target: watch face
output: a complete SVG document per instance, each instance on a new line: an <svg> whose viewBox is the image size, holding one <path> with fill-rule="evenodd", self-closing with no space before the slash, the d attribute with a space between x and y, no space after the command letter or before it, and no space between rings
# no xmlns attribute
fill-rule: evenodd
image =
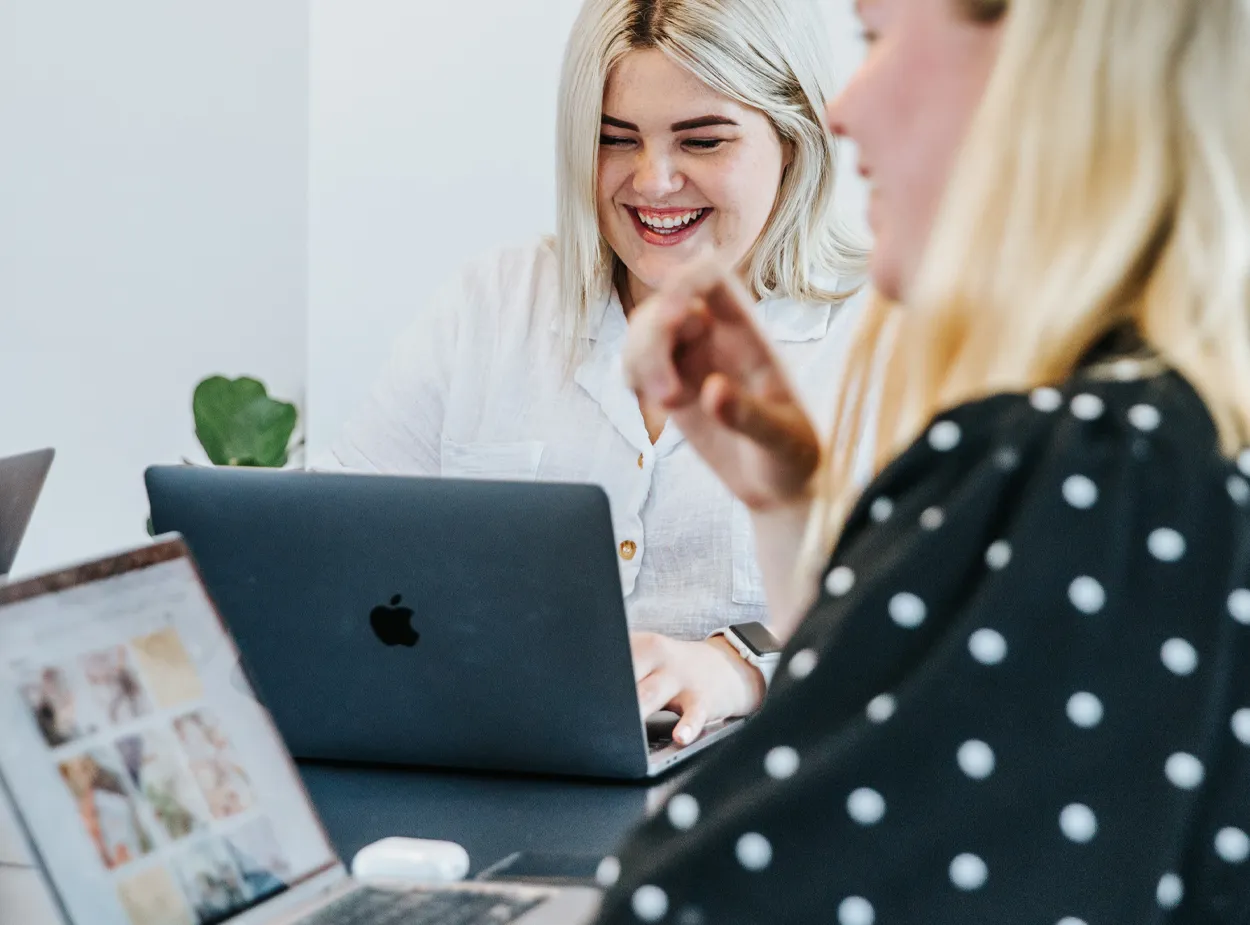
<svg viewBox="0 0 1250 925"><path fill-rule="evenodd" d="M762 656L779 653L781 648L776 639L763 624L756 622L737 624L732 627L735 633L755 655Z"/></svg>

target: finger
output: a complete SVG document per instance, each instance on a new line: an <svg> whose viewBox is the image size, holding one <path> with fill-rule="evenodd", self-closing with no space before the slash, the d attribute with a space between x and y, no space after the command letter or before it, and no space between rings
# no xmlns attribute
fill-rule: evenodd
<svg viewBox="0 0 1250 925"><path fill-rule="evenodd" d="M650 674L637 684L637 690L641 716L646 719L668 706L682 692L682 683L675 673L661 669Z"/></svg>
<svg viewBox="0 0 1250 925"><path fill-rule="evenodd" d="M741 434L766 449L790 458L798 469L809 468L814 471L819 462L819 441L804 411L793 401L766 402L753 397L722 374L713 374L705 381L700 397L702 411L724 426Z"/></svg>
<svg viewBox="0 0 1250 925"><path fill-rule="evenodd" d="M691 691L683 691L676 697L676 705L681 718L674 730L673 737L678 744L684 746L693 743L702 733L707 724L708 712L701 697Z"/></svg>
<svg viewBox="0 0 1250 925"><path fill-rule="evenodd" d="M705 330L707 321L706 309L699 303L689 299L676 299L665 293L658 293L635 309L630 319L629 332L622 359L627 384L643 398L656 403L667 403L678 399L684 391L689 392L685 400L690 401L697 395L697 389L683 389L683 382L674 360L679 344L699 336Z"/></svg>
<svg viewBox="0 0 1250 925"><path fill-rule="evenodd" d="M636 684L659 668L662 664L664 659L664 637L653 633L630 633L630 645L634 671L634 677Z"/></svg>
<svg viewBox="0 0 1250 925"><path fill-rule="evenodd" d="M736 345L737 359L753 368L761 366L775 367L774 355L768 341L756 322L755 313L756 301L736 273L716 263L705 263L694 266L688 273L678 275L673 283L672 293L674 298L700 301L712 320L733 326L742 335Z"/></svg>

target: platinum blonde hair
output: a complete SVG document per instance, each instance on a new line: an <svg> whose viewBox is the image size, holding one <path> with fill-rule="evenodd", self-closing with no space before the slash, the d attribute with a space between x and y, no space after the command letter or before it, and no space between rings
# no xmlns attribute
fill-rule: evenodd
<svg viewBox="0 0 1250 925"><path fill-rule="evenodd" d="M772 215L748 257L747 284L758 298L776 295L821 302L839 301L849 294L826 288L834 277L858 277L864 272L865 254L838 225L834 212L836 145L823 124L824 105L835 90L828 31L814 0L585 0L566 48L559 94L557 162L557 252L563 315L578 335L584 329L588 304L604 295L616 269L616 257L600 233L597 209L597 171L604 88L615 65L632 50L657 49L718 93L767 114L781 139L793 147L793 160L784 174Z"/></svg>
<svg viewBox="0 0 1250 925"><path fill-rule="evenodd" d="M1250 117L1250 0L951 0L978 21L1006 16L998 59L950 181L907 307L877 302L851 350L848 380L862 383L870 368L874 339L891 326L896 335L878 419L877 471L919 434L936 412L1001 390L1019 392L1064 381L1099 340L1122 324L1130 323L1164 363L1183 374L1200 393L1217 426L1223 450L1230 457L1250 441ZM805 564L806 580L830 553L855 494L848 452L831 450L821 480ZM843 421L857 427L865 414L861 403Z"/></svg>

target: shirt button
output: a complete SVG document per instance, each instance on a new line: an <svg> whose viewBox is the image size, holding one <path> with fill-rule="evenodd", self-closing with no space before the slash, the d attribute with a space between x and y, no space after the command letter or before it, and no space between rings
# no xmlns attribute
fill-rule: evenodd
<svg viewBox="0 0 1250 925"><path fill-rule="evenodd" d="M628 540L620 542L619 548L620 554L624 560L629 561L633 559L636 553L637 548L635 542Z"/></svg>
<svg viewBox="0 0 1250 925"><path fill-rule="evenodd" d="M638 457L637 464L638 468L640 469L644 468L644 454L640 453Z"/></svg>

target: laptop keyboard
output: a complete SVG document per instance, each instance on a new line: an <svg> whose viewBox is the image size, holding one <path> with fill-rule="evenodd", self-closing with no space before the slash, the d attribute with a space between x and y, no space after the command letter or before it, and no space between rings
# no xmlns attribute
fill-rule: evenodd
<svg viewBox="0 0 1250 925"><path fill-rule="evenodd" d="M526 894L500 892L486 893L446 890L429 892L385 890L363 887L355 890L308 917L299 920L298 925L506 925L515 921L545 901L545 897Z"/></svg>

